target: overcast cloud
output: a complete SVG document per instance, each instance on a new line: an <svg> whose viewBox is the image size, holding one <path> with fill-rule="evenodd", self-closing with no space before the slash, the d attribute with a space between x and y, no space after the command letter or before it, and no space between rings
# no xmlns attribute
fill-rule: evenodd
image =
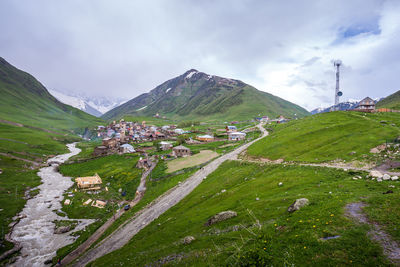
<svg viewBox="0 0 400 267"><path fill-rule="evenodd" d="M1 0L0 5L0 55L16 66L31 73L50 89L95 95L116 96L131 98L148 91L163 82L193 68L210 74L239 79L258 88L298 104L310 110L314 108L331 104L334 100L335 75L331 60L339 58L343 61L341 86L344 94L341 100L358 99L368 96L375 98L386 96L400 89L399 83L400 63L400 1L367 0L291 1L210 1L160 1L135 1L127 0L105 1L93 0L79 1L27 0L23 1Z"/></svg>

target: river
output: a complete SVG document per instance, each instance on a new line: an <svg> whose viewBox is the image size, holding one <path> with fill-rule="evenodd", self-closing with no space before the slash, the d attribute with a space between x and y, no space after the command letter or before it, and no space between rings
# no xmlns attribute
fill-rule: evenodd
<svg viewBox="0 0 400 267"><path fill-rule="evenodd" d="M45 266L44 262L51 259L56 256L56 252L58 249L74 242L78 238L70 235L72 233L82 229L94 222L94 220L84 219L80 219L78 224L74 230L63 234L54 234L55 225L53 220L70 220L67 216L63 217L58 215L53 211L62 209L61 201L63 201L63 193L74 184L70 177L63 177L57 170L57 166L73 156L78 154L81 150L75 146L77 144L73 143L66 145L71 152L50 158L47 162L52 164L52 166L44 167L39 170L38 175L42 179L42 184L37 187L40 191L36 196L28 200L23 210L18 216L21 220L14 227L11 237L14 241L19 242L22 246L21 252L12 266Z"/></svg>

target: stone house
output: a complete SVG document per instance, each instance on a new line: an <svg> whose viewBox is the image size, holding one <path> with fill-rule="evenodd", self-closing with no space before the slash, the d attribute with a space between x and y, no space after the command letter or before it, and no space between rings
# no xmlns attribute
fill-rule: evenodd
<svg viewBox="0 0 400 267"><path fill-rule="evenodd" d="M181 157L190 156L191 154L191 153L190 149L184 146L180 145L181 146L174 147L172 148L173 152L172 151L173 156L177 157Z"/></svg>

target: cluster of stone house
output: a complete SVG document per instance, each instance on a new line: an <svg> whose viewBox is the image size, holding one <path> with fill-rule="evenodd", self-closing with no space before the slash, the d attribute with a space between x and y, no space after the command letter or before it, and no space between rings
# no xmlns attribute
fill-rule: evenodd
<svg viewBox="0 0 400 267"><path fill-rule="evenodd" d="M94 152L94 156L100 156L117 153L135 153L134 147L128 143L136 143L160 140L175 140L178 135L184 134L189 132L180 129L175 125L167 125L160 127L150 125L146 125L145 120L141 123L135 122L125 122L123 119L118 122L115 121L106 127L107 126L98 126L97 133L97 137L103 138L102 145L95 148ZM167 144L163 144L164 150L169 149Z"/></svg>

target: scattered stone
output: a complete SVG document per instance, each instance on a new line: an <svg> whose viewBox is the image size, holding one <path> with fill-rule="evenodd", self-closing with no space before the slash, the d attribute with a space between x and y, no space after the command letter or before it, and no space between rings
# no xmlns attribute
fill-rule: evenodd
<svg viewBox="0 0 400 267"><path fill-rule="evenodd" d="M284 184L281 182L279 182L278 186L282 186Z"/></svg>
<svg viewBox="0 0 400 267"><path fill-rule="evenodd" d="M384 194L389 194L394 192L391 190L389 190L383 193Z"/></svg>
<svg viewBox="0 0 400 267"><path fill-rule="evenodd" d="M122 192L122 188L119 188L118 192L121 193Z"/></svg>
<svg viewBox="0 0 400 267"><path fill-rule="evenodd" d="M375 170L372 171L368 174L373 177L380 178L384 177L382 176L384 175L380 172Z"/></svg>
<svg viewBox="0 0 400 267"><path fill-rule="evenodd" d="M395 188L395 186L394 185L390 185L387 187L391 188Z"/></svg>
<svg viewBox="0 0 400 267"><path fill-rule="evenodd" d="M59 227L54 230L54 234L62 234L70 231L71 230L71 226L63 226Z"/></svg>
<svg viewBox="0 0 400 267"><path fill-rule="evenodd" d="M356 177L351 178L354 180L358 180L358 178Z"/></svg>
<svg viewBox="0 0 400 267"><path fill-rule="evenodd" d="M220 191L222 192L220 193L225 193L226 191L226 189L224 189Z"/></svg>
<svg viewBox="0 0 400 267"><path fill-rule="evenodd" d="M66 199L64 202L64 205L70 205L71 202L70 199Z"/></svg>
<svg viewBox="0 0 400 267"><path fill-rule="evenodd" d="M393 176L392 175L391 180L395 181L399 179L399 177L397 176Z"/></svg>
<svg viewBox="0 0 400 267"><path fill-rule="evenodd" d="M346 169L342 169L347 172L349 170L345 168Z"/></svg>
<svg viewBox="0 0 400 267"><path fill-rule="evenodd" d="M0 168L0 174L4 173L3 172L2 168L1 170Z"/></svg>
<svg viewBox="0 0 400 267"><path fill-rule="evenodd" d="M330 194L332 194L331 190L329 193Z"/></svg>
<svg viewBox="0 0 400 267"><path fill-rule="evenodd" d="M186 245L191 243L196 239L192 236L187 236L183 238L182 243Z"/></svg>
<svg viewBox="0 0 400 267"><path fill-rule="evenodd" d="M305 206L309 204L309 200L305 198L301 198L299 199L298 199L292 204L288 207L288 212L292 212L296 211Z"/></svg>
<svg viewBox="0 0 400 267"><path fill-rule="evenodd" d="M383 181L382 178L377 178L377 180L376 178L377 182L382 182Z"/></svg>
<svg viewBox="0 0 400 267"><path fill-rule="evenodd" d="M391 178L391 176L387 174L384 174L382 178L384 180L390 180Z"/></svg>
<svg viewBox="0 0 400 267"><path fill-rule="evenodd" d="M234 211L224 211L215 215L208 220L205 224L205 226L209 226L221 221L223 221L237 216L237 213Z"/></svg>
<svg viewBox="0 0 400 267"><path fill-rule="evenodd" d="M349 155L353 155L356 154L356 151L353 151L349 153Z"/></svg>
<svg viewBox="0 0 400 267"><path fill-rule="evenodd" d="M320 238L322 240L327 240L336 239L342 237L339 235L335 235L337 236L332 236Z"/></svg>
<svg viewBox="0 0 400 267"><path fill-rule="evenodd" d="M259 198L257 196L256 201L259 201Z"/></svg>

